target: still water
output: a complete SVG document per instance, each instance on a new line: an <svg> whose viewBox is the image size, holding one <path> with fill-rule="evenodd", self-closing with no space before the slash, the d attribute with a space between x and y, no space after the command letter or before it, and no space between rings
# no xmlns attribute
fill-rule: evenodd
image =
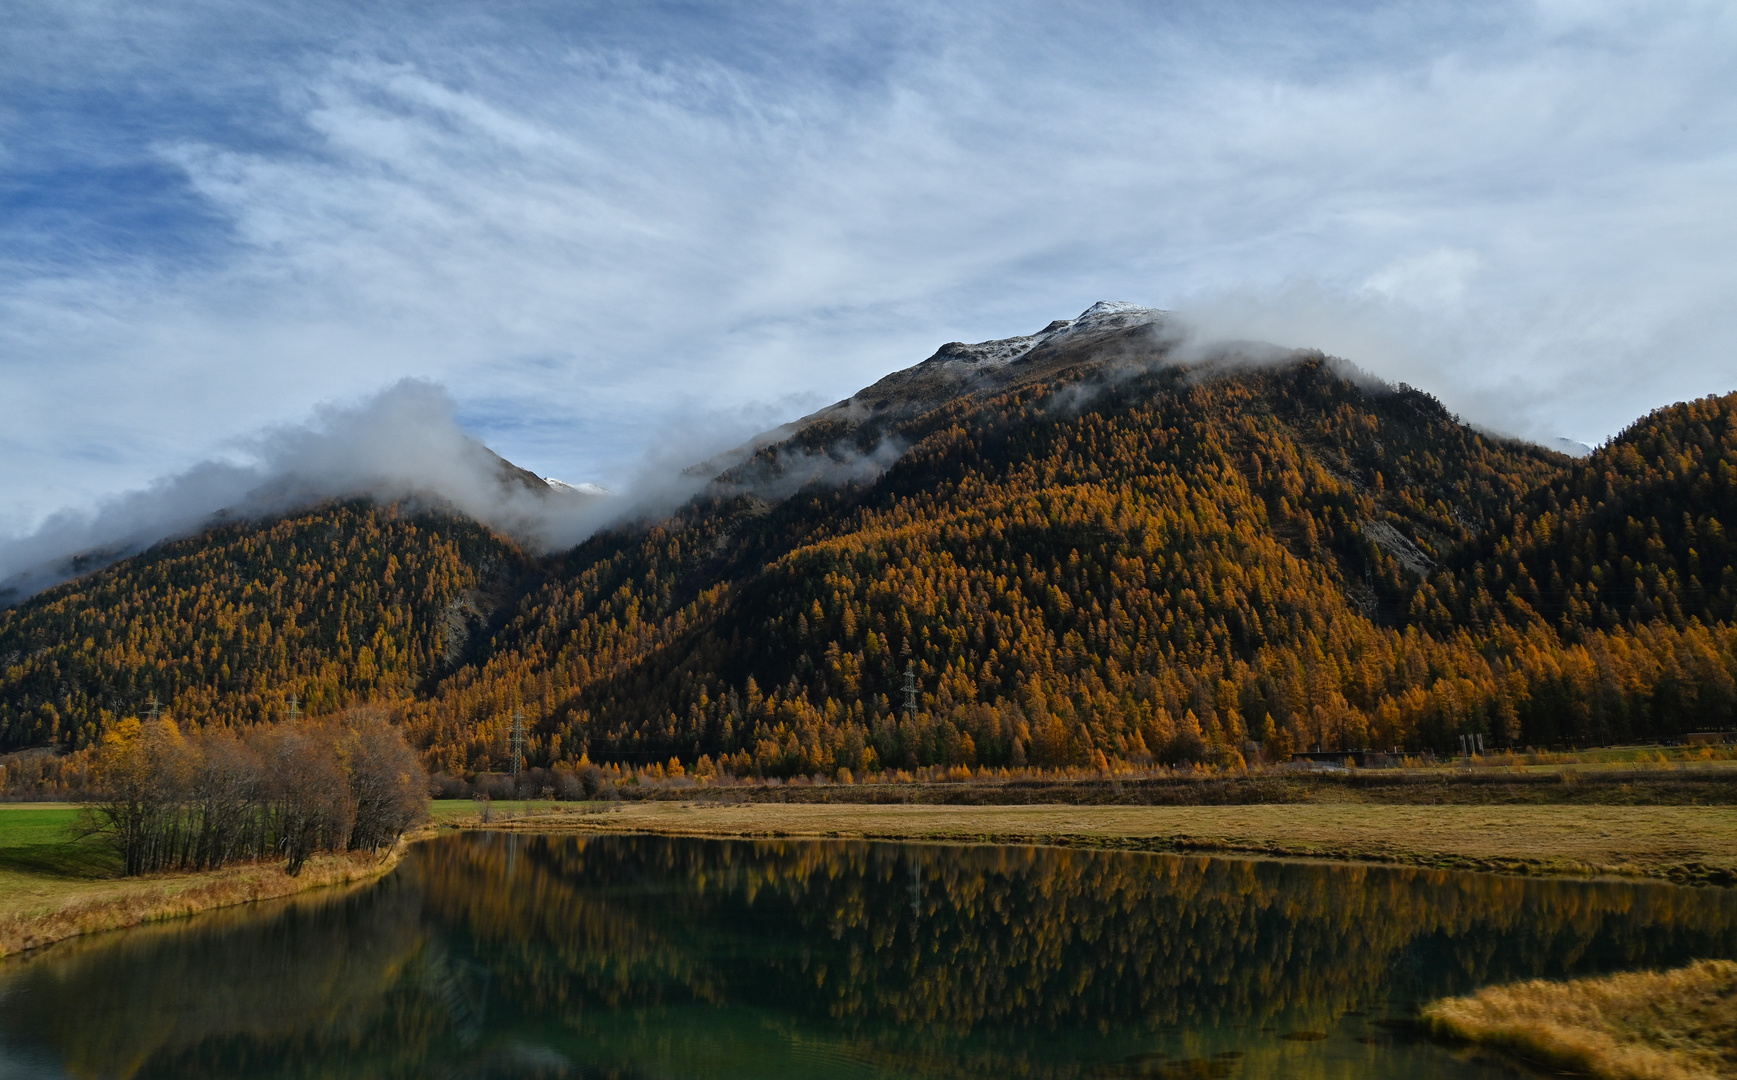
<svg viewBox="0 0 1737 1080"><path fill-rule="evenodd" d="M1622 883L1545 881L1425 871L1031 848L922 846L842 841L727 842L661 838L465 834L422 845L389 878L352 892L313 896L73 942L0 966L0 1077L846 1077L1472 1078L1515 1075L1504 1065L1417 1039L1404 1022L1421 1000L1514 978L1595 973L1737 956L1737 891Z"/></svg>

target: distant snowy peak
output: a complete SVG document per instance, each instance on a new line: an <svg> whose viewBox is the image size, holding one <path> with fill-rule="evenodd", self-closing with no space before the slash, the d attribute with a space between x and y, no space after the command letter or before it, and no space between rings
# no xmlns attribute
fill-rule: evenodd
<svg viewBox="0 0 1737 1080"><path fill-rule="evenodd" d="M1162 310L1143 307L1126 301L1100 301L1095 303L1068 325L1071 331L1116 329L1155 322L1161 319L1166 313Z"/></svg>
<svg viewBox="0 0 1737 1080"><path fill-rule="evenodd" d="M1167 313L1161 310L1143 307L1125 301L1098 301L1073 320L1056 320L1035 334L972 344L952 342L942 346L927 362L951 362L980 366L1003 366L1021 358L1037 347L1058 339L1079 334L1103 332L1160 322Z"/></svg>
<svg viewBox="0 0 1737 1080"><path fill-rule="evenodd" d="M1562 437L1557 437L1547 441L1543 444L1548 448L1575 458L1583 458L1593 454L1593 447L1581 442Z"/></svg>
<svg viewBox="0 0 1737 1080"><path fill-rule="evenodd" d="M614 495L613 491L597 484L586 482L571 484L553 477L540 477L549 488L558 493L594 497L604 497Z"/></svg>

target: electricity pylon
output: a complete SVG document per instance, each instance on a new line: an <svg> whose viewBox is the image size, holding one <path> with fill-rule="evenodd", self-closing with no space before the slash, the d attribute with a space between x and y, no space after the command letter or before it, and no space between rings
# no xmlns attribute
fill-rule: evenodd
<svg viewBox="0 0 1737 1080"><path fill-rule="evenodd" d="M516 787L517 782L521 775L523 767L525 740L524 720L522 709L515 707L513 728L511 734L511 775Z"/></svg>

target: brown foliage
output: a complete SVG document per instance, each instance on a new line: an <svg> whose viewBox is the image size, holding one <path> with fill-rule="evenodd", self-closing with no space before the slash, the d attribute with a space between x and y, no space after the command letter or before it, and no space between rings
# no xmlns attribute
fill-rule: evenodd
<svg viewBox="0 0 1737 1080"><path fill-rule="evenodd" d="M128 876L170 869L217 869L233 861L261 859L275 852L287 858L286 871L295 876L315 852L387 848L426 814L428 779L399 729L375 713L360 711L322 722L302 721L263 725L241 735L211 728L186 734L168 718L143 722L131 717L111 729L94 755L92 770L99 796L91 812L93 827L115 843Z"/></svg>
<svg viewBox="0 0 1737 1080"><path fill-rule="evenodd" d="M1564 982L1537 980L1488 988L1470 996L1444 999L1425 1007L1424 1018L1437 1032L1512 1051L1548 1064L1606 1080L1727 1080L1737 1076L1737 962L1713 959L1668 972L1639 972Z"/></svg>
<svg viewBox="0 0 1737 1080"><path fill-rule="evenodd" d="M202 725L285 716L292 693L329 710L368 699L398 710L430 767L455 777L506 768L514 710L529 718L528 764L700 762L724 774L790 777L925 768L1097 768L1101 762L1234 766L1317 747L1452 752L1469 736L1491 747L1581 745L1663 738L1737 723L1737 547L1737 394L1657 411L1584 462L1475 432L1419 391L1380 386L1315 355L1270 368L1196 370L1168 362L1128 372L1092 362L1009 380L999 388L848 425L828 420L760 453L666 521L608 531L546 566L483 650L465 651L488 582L515 578L526 559L503 539L455 519L347 504L169 546L0 614L0 745L89 743L149 689ZM868 451L893 440L909 449L874 481L793 488L786 461ZM917 709L906 712L900 688L908 664L919 677Z"/></svg>

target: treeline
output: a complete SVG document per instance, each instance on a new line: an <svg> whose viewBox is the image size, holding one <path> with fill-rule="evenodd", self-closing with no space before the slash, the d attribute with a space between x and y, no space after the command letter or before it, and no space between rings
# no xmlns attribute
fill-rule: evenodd
<svg viewBox="0 0 1737 1080"><path fill-rule="evenodd" d="M390 846L428 811L428 776L398 728L377 714L355 712L324 722L301 721L259 725L241 732L220 727L184 731L171 720L127 718L112 726L90 758L95 799L91 812L97 829L117 847L127 876L173 869L209 870L237 862L284 857L288 874L297 874L310 856L320 851L377 850Z"/></svg>

